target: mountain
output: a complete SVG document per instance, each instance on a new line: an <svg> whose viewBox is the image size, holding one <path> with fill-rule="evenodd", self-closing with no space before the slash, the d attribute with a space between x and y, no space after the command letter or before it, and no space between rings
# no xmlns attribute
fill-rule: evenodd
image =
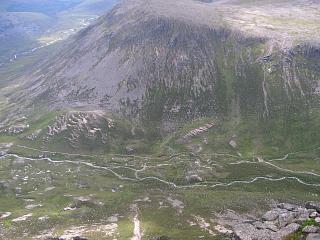
<svg viewBox="0 0 320 240"><path fill-rule="evenodd" d="M317 60L319 54L317 34L311 34L311 30L319 28L316 18L319 3L308 1L293 1L288 8L287 1L278 1L274 7L274 2L218 1L207 3L192 0L178 1L140 1L126 1L119 5L93 25L78 34L55 56L42 65L32 75L27 77L25 88L30 90L24 92L27 96L24 100L31 100L31 103L48 103L52 106L92 106L134 116L145 112L151 120L169 118L176 116L191 119L197 116L220 114L245 114L256 113L266 116L288 107L297 108L308 106L312 107L319 100L319 66ZM301 9L309 15L300 14Z"/></svg>
<svg viewBox="0 0 320 240"><path fill-rule="evenodd" d="M232 136L238 136L238 145L247 155L256 152L289 151L293 149L304 149L308 146L315 146L320 136L313 130L318 128L320 90L319 73L319 40L317 34L310 34L319 28L317 18L320 5L313 1L292 1L290 5L285 1L219 1L207 2L191 0L163 1L128 0L119 4L96 22L63 43L60 50L37 64L30 72L17 80L14 88L7 95L11 107L7 108L11 115L23 116L41 112L79 110L101 110L120 119L129 120L144 130L139 141L152 146L157 139L167 137L187 125L202 118L210 118L219 125L223 133L216 132L211 138L220 139L211 146L201 146L209 151L229 148L228 142ZM122 143L123 149L133 144L135 137L129 134L127 140ZM179 143L179 133L171 140L170 144ZM192 144L181 144L188 149Z"/></svg>
<svg viewBox="0 0 320 240"><path fill-rule="evenodd" d="M27 57L22 57L0 70L0 240L34 239L97 240L123 239L142 240L207 240L255 239L260 240L295 240L319 238L320 134L320 2L311 0L124 0L96 20L83 23L82 15L86 8L99 12L109 1L86 0L65 11L47 14L47 16L60 19L61 23L54 32L41 38L56 39L65 28L73 32L68 38L52 44ZM82 25L83 29L75 32L74 21Z"/></svg>

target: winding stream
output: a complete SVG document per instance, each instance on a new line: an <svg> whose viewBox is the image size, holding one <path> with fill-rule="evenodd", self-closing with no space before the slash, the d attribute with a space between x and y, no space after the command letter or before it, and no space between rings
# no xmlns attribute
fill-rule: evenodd
<svg viewBox="0 0 320 240"><path fill-rule="evenodd" d="M133 167L127 166L111 166L109 167L97 165L93 163L87 161L69 160L54 160L48 157L40 158L33 158L20 156L16 154L4 154L0 159L8 157L13 157L17 159L23 159L31 161L45 161L56 164L64 164L83 165L90 168L105 170L111 173L116 177L121 180L135 182L141 182L151 180L157 181L161 183L165 184L173 188L180 188L211 187L209 188L222 187L227 187L238 184L250 184L254 183L258 181L269 181L274 182L292 180L306 186L320 187L320 183L315 183L307 182L303 180L296 176L286 176L274 178L266 176L258 176L251 179L245 180L240 179L225 183L223 182L209 182L211 181L202 182L186 185L177 185L176 183L160 178L156 176L152 176L140 177L139 174L151 168L155 168L165 166L173 166L177 163L163 163L155 165L147 165L145 162L141 169L137 169ZM267 161L263 160L256 162L245 160L241 161L226 163L226 165L253 164L264 164L283 172L301 175L309 175L315 177L320 177L320 174L312 172L306 171L296 171L277 166L269 161L275 161L273 160ZM134 172L134 178L130 177L124 176L116 172L117 169L126 169ZM206 168L210 168L210 166L204 165L199 166ZM87 156L89 155L72 154L72 155L83 156ZM60 154L71 155L67 153L62 153ZM282 159L287 158L288 154ZM24 146L20 146L20 147L28 148ZM148 159L146 157L139 157Z"/></svg>

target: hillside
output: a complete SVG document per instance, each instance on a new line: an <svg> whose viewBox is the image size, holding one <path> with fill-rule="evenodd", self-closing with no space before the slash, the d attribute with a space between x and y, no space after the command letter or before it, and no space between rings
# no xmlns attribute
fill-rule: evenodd
<svg viewBox="0 0 320 240"><path fill-rule="evenodd" d="M271 4L250 3L249 7L242 1L238 2L223 3L219 1L212 3L204 3L185 1L167 1L127 1L100 19L96 24L81 32L56 55L41 66L26 80L33 98L29 98L29 92L26 100L54 103L58 106L90 105L132 115L150 110L149 104L157 104L163 113L180 109L181 114L191 111L191 117L206 114L256 111L267 115L283 105L309 104L318 98L318 64L316 60L318 55L316 34L309 33L313 28L318 29L315 10L319 5L315 3L305 3L302 8L299 1L291 6L290 16L285 16L285 2L279 3L271 9ZM308 17L300 21L298 9L308 11ZM254 16L257 27L250 26ZM291 25L282 23L290 23L293 16L296 22ZM156 90L159 99L154 99ZM181 10L173 13L172 8ZM175 99L177 92L181 99ZM245 12L250 7L250 14ZM153 116L157 119L163 116ZM185 13L193 14L188 17ZM265 21L271 26L266 26Z"/></svg>
<svg viewBox="0 0 320 240"><path fill-rule="evenodd" d="M84 29L33 56L32 63L22 68L14 64L6 71L2 69L0 107L0 239L74 240L84 239L97 240L125 239L138 240L239 240L308 240L320 236L320 205L319 201L320 173L320 24L320 2L312 0L174 0L124 0ZM75 12L81 15L84 8L97 9L110 3L91 0L73 7L71 12L57 14L66 20Z"/></svg>

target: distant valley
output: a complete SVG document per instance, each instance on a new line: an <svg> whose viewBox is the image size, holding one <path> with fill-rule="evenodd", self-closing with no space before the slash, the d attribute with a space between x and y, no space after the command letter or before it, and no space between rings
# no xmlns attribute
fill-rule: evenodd
<svg viewBox="0 0 320 240"><path fill-rule="evenodd" d="M13 61L21 55L26 55L33 52L38 48L49 45L55 42L66 38L73 33L86 26L104 12L106 11L116 3L116 0L101 1L93 0L55 1L39 1L8 0L0 2L0 64L4 64L8 62Z"/></svg>

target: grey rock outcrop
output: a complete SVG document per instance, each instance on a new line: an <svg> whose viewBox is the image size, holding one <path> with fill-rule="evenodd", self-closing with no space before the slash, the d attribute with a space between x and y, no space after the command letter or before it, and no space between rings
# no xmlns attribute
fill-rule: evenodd
<svg viewBox="0 0 320 240"><path fill-rule="evenodd" d="M320 212L320 202L307 202L306 204L306 208L309 209L314 209L319 212Z"/></svg>
<svg viewBox="0 0 320 240"><path fill-rule="evenodd" d="M281 239L294 233L298 231L300 227L300 225L296 223L292 223L290 224L285 227L281 229L277 232L277 237Z"/></svg>
<svg viewBox="0 0 320 240"><path fill-rule="evenodd" d="M295 217L298 215L294 212L285 212L280 214L279 215L278 220L278 224L280 228L287 226L289 224L295 220Z"/></svg>
<svg viewBox="0 0 320 240"><path fill-rule="evenodd" d="M245 218L241 218L237 217L230 221L230 214L225 215L229 217L229 225L233 227L234 235L240 240L266 240L270 239L275 240L281 240L295 233L299 232L302 237L310 240L319 239L320 228L315 222L313 226L311 219L320 219L318 216L319 212L316 211L318 203L314 202L311 204L307 203L305 207L291 204L284 203L278 204L275 208L270 210L263 214L260 221L253 217ZM305 226L306 223L310 225Z"/></svg>
<svg viewBox="0 0 320 240"><path fill-rule="evenodd" d="M307 235L306 240L320 240L320 234L316 233L311 233L313 234L308 234L308 237Z"/></svg>
<svg viewBox="0 0 320 240"><path fill-rule="evenodd" d="M279 216L279 210L273 209L275 210L271 210L265 213L262 217L263 220L268 221L272 221L276 220Z"/></svg>
<svg viewBox="0 0 320 240"><path fill-rule="evenodd" d="M319 227L315 226L307 226L303 228L302 231L302 232L307 233L315 233L319 232Z"/></svg>
<svg viewBox="0 0 320 240"><path fill-rule="evenodd" d="M273 231L266 229L258 229L251 224L249 223L242 223L244 224L239 224L235 226L234 227L234 232L237 237L241 240L250 240L254 239L265 240L273 240L277 239L280 240Z"/></svg>

